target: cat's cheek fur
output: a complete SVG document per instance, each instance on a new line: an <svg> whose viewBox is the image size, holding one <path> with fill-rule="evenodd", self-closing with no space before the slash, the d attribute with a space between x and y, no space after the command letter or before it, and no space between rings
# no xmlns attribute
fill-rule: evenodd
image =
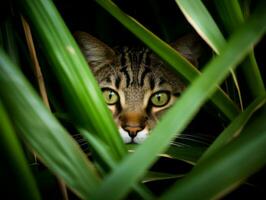
<svg viewBox="0 0 266 200"><path fill-rule="evenodd" d="M133 142L134 140L134 143L140 144L144 142L144 140L148 137L148 133L147 129L145 129L137 133L137 135L134 139Z"/></svg>
<svg viewBox="0 0 266 200"><path fill-rule="evenodd" d="M123 129L120 127L119 130L120 135L122 138L123 142L127 144L127 143L131 143L132 140L128 133L129 132L127 132Z"/></svg>

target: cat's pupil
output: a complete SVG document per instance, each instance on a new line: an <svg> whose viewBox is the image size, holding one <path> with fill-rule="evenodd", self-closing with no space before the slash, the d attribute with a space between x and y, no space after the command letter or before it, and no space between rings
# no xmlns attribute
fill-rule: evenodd
<svg viewBox="0 0 266 200"><path fill-rule="evenodd" d="M156 95L157 97L158 102L162 101L161 100L161 95L159 94Z"/></svg>
<svg viewBox="0 0 266 200"><path fill-rule="evenodd" d="M113 98L114 94L112 91L110 91L109 96L109 100L111 100Z"/></svg>
<svg viewBox="0 0 266 200"><path fill-rule="evenodd" d="M102 89L103 91L103 95L105 100L108 105L112 105L117 103L119 101L119 97L117 93L111 89Z"/></svg>

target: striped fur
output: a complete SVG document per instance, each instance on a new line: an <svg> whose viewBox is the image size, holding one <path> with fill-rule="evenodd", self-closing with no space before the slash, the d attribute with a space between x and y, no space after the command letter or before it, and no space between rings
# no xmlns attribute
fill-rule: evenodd
<svg viewBox="0 0 266 200"><path fill-rule="evenodd" d="M118 101L114 104L109 104L108 106L112 113L121 135L125 143L142 143L146 138L162 114L173 104L185 87L180 78L171 70L147 48L139 48L119 47L112 49L105 44L88 34L83 32L77 32L75 35L78 43L103 91L110 91L118 96ZM196 59L190 50L187 45L177 42L176 50L185 50L184 54L192 63L196 63ZM158 102L162 102L162 98L168 97L165 105L160 106L153 104L153 99Z"/></svg>

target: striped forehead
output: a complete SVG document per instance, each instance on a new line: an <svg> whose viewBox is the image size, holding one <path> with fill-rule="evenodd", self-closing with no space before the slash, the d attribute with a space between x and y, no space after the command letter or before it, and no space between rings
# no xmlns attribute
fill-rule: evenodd
<svg viewBox="0 0 266 200"><path fill-rule="evenodd" d="M138 69L140 65L149 65L150 57L149 58L150 53L151 53L149 49L145 48L139 48L135 47L135 48L122 47L122 48L116 50L118 51L119 63L121 67L126 66L130 66L130 67Z"/></svg>
<svg viewBox="0 0 266 200"><path fill-rule="evenodd" d="M150 55L151 53L149 49L145 48L132 48L124 47L118 50L118 60L119 70L126 80L126 84L128 88L130 85L134 85L143 86L145 77L151 72L150 66Z"/></svg>

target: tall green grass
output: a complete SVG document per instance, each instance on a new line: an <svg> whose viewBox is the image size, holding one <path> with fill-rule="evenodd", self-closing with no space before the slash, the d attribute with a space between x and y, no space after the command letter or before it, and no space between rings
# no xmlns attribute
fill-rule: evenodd
<svg viewBox="0 0 266 200"><path fill-rule="evenodd" d="M156 197L141 181L151 174L155 180L179 177L177 174L149 173L151 167L162 154L194 165L192 171L177 182L159 197L163 199L192 199L196 197L206 199L224 196L241 184L244 180L265 166L266 145L265 110L265 90L261 74L255 60L253 48L266 32L266 4L263 0L253 4L254 10L250 17L244 18L245 14L238 1L219 1L216 6L224 25L220 28L202 1L175 1L188 21L204 40L218 55L210 59L201 72L167 44L140 23L124 12L110 0L95 0L98 4L153 51L172 68L189 82L189 86L180 99L161 120L144 143L135 147L134 153L128 154L102 97L99 87L77 45L54 4L49 0L17 0L13 12L22 13L28 21L33 31L34 40L41 47L37 53L46 61L41 64L42 69L48 68L58 81L58 86L63 93L69 119L76 129L87 141L91 155L89 159L65 128L43 104L24 73L20 69L18 65L25 66L25 61L20 60L25 49L14 43L13 24L21 22L6 20L1 25L0 77L0 99L1 131L5 140L1 140L6 155L18 165L25 183L23 193L27 199L37 199L41 196L34 179L38 180L38 173L31 174L26 162L25 153L16 141L18 137L26 146L28 151L36 153L38 158L52 173L66 184L69 189L82 199L123 199L132 191L135 198L152 199ZM192 145L184 152L183 148L170 146L171 140L180 135L202 107L209 99L231 122L205 152L197 152L197 146ZM219 86L228 76L245 58L248 63L239 66L249 66L245 71L245 76L253 101L241 112L237 105ZM14 190L21 190L21 176L7 181L14 183ZM226 29L229 36L225 38L219 28ZM8 163L3 160L1 169L7 169ZM242 165L246 158L250 158L246 166ZM246 89L241 87L242 95L245 95ZM230 13L232 17L226 19L226 13ZM23 41L24 37L20 35L19 41ZM227 176L230 170L231 176Z"/></svg>

